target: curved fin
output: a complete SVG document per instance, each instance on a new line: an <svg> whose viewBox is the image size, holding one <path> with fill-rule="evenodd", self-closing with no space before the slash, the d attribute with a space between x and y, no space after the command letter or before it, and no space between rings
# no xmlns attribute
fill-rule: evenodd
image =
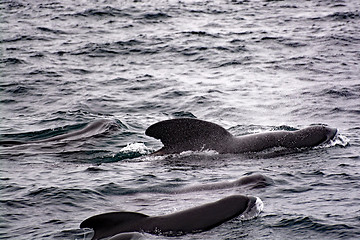
<svg viewBox="0 0 360 240"><path fill-rule="evenodd" d="M217 150L217 144L224 139L232 136L228 131L219 125L201 120L188 118L181 118L175 119L167 120L156 123L152 125L146 130L145 134L156 139L160 139L164 146L160 151L165 152L172 152L176 153L188 150L197 150L208 149Z"/></svg>
<svg viewBox="0 0 360 240"><path fill-rule="evenodd" d="M112 233L112 229L119 227L124 224L128 224L131 222L146 218L150 216L144 214L132 212L111 212L93 216L85 220L80 224L80 228L92 228L94 231L94 235L93 239L97 239L114 235L114 233ZM115 232L116 234L120 232Z"/></svg>

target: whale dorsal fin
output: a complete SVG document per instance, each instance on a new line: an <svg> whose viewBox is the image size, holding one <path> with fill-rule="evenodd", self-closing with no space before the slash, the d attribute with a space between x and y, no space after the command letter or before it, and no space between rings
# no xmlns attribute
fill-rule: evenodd
<svg viewBox="0 0 360 240"><path fill-rule="evenodd" d="M80 224L80 228L92 228L94 231L94 235L92 239L98 239L111 236L121 232L116 232L116 228L122 227L120 225L130 224L135 221L149 217L149 216L144 214L133 212L111 212L93 216L85 220ZM136 231L135 229L132 231Z"/></svg>
<svg viewBox="0 0 360 240"><path fill-rule="evenodd" d="M165 145L160 151L167 153L178 153L189 150L200 150L205 149L218 150L219 143L223 142L223 139L233 136L228 131L219 125L201 120L188 118L181 118L177 119L172 119L159 122L152 125L146 130L145 134L160 140Z"/></svg>

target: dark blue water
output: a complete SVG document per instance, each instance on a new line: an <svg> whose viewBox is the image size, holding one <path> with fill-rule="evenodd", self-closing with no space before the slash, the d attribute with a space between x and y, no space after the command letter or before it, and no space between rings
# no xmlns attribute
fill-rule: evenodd
<svg viewBox="0 0 360 240"><path fill-rule="evenodd" d="M1 81L0 86L1 115L0 136L2 141L38 141L83 129L87 124L105 120L105 124L94 131L59 141L0 148L1 164L0 173L1 239L91 239L91 231L79 229L79 225L86 217L109 211L134 211L152 215L166 214L216 200L232 194L245 194L261 197L265 208L258 218L247 221L235 219L206 232L171 239L358 239L360 235L360 45L360 2L356 0L330 1L195 1L45 1L5 1L0 2L1 16ZM145 135L145 129L155 122L176 117L195 117L222 125L235 135L282 129L296 129L320 123L339 128L340 135L334 142L321 147L278 154L277 150L258 154L220 155L213 152L191 153L162 157L147 156L162 146L160 142ZM260 173L272 179L273 183L263 188L239 188L171 195L164 192L183 187L234 180L253 173ZM149 239L167 239L166 237L145 235Z"/></svg>

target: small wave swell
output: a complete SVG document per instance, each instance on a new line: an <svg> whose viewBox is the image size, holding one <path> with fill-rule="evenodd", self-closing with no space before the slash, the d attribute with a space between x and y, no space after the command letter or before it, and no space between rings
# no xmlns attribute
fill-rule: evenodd
<svg viewBox="0 0 360 240"><path fill-rule="evenodd" d="M356 19L360 19L360 14L357 10L356 12L338 12L331 14L327 16L330 19L339 21L343 20Z"/></svg>
<svg viewBox="0 0 360 240"><path fill-rule="evenodd" d="M26 61L18 58L11 57L9 58L0 59L0 64L3 64L7 66L9 65L24 64L26 63Z"/></svg>
<svg viewBox="0 0 360 240"><path fill-rule="evenodd" d="M93 9L95 8L88 9L84 11L73 14L73 16L78 17L127 17L130 15L120 9L109 6L107 6L100 9Z"/></svg>
<svg viewBox="0 0 360 240"><path fill-rule="evenodd" d="M97 192L93 190L87 189L72 188L64 189L56 187L43 187L45 188L40 188L30 191L24 196L20 198L14 199L8 199L0 200L1 204L12 208L16 208L20 209L28 207L35 207L47 205L53 205L54 203L58 203L62 205L72 206L76 206L80 202L93 198L98 199L102 197L101 193Z"/></svg>
<svg viewBox="0 0 360 240"><path fill-rule="evenodd" d="M314 218L308 217L295 217L297 218L284 219L280 220L277 224L273 225L274 228L290 228L299 233L306 229L315 231L315 232L327 234L327 235L334 234L338 235L342 237L346 237L347 235L346 231L354 228L346 224L325 224L321 221Z"/></svg>

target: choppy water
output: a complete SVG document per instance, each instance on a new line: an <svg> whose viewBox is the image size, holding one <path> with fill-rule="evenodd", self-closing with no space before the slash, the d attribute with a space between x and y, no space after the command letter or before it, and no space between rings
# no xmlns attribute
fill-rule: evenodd
<svg viewBox="0 0 360 240"><path fill-rule="evenodd" d="M360 67L360 2L356 0L330 1L224 1L45 1L5 1L0 2L1 16L1 140L27 141L44 139L81 129L87 124L104 119L109 120L102 128L88 134L61 141L1 148L1 198L0 239L91 239L91 231L78 229L80 222L90 216L104 212L118 210L136 211L151 215L165 214L216 200L231 194L246 194L260 197L264 203L264 210L258 218L248 221L235 219L207 232L171 239L358 239L360 235ZM150 157L146 155L161 147L161 143L144 135L145 128L157 121L181 116L199 118L220 124L236 135L278 129L301 128L318 122L339 128L341 134L334 144L285 154L219 155L211 152L193 153L163 157ZM274 183L263 188L241 188L180 194L165 194L168 190L200 184L233 180L252 173L260 173L272 179ZM152 239L167 239L167 237L144 235Z"/></svg>

